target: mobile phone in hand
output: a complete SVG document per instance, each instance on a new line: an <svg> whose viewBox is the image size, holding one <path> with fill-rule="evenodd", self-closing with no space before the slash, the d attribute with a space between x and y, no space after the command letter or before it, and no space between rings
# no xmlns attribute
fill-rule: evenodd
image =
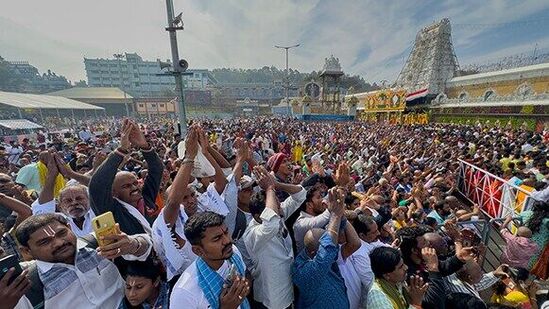
<svg viewBox="0 0 549 309"><path fill-rule="evenodd" d="M19 261L16 255L10 255L1 259L0 260L0 279L2 279L12 267L16 270L8 280L8 285L9 285L22 273L22 269L19 263Z"/></svg>
<svg viewBox="0 0 549 309"><path fill-rule="evenodd" d="M231 264L229 270L229 274L225 280L223 286L227 288L230 288L238 275L238 272L235 265L233 264Z"/></svg>

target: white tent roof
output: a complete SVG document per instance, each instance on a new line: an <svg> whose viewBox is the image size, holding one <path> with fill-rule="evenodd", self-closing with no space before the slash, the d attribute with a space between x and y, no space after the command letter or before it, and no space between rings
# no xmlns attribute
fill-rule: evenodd
<svg viewBox="0 0 549 309"><path fill-rule="evenodd" d="M86 110L104 110L104 108L85 103L75 100L62 97L45 95L28 94L7 92L0 92L0 103L18 108L27 109L63 109Z"/></svg>
<svg viewBox="0 0 549 309"><path fill-rule="evenodd" d="M6 119L4 120L0 120L0 126L10 129L14 130L19 129L38 129L43 128L41 125L37 124L26 119Z"/></svg>

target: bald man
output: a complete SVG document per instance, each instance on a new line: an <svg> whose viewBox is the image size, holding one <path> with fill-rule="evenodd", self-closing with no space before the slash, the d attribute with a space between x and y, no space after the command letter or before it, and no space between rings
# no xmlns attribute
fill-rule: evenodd
<svg viewBox="0 0 549 309"><path fill-rule="evenodd" d="M345 283L337 264L338 252L339 252L338 239L340 227L344 212L344 195L342 194L335 199L330 198L328 208L330 212L330 218L326 230L318 228L313 228L306 232L304 239L304 247L297 256L291 269L292 279L294 283L299 289L299 293L296 302L296 308L315 308L319 309L328 308L349 308L349 301L347 297ZM332 197L335 191L332 189L330 195Z"/></svg>
<svg viewBox="0 0 549 309"><path fill-rule="evenodd" d="M140 234L151 231L151 222L154 222L155 217L149 215L147 211L156 209L155 201L159 191L163 170L163 164L155 151L145 139L143 134L135 124L131 129L129 124L126 131L122 133L121 146L111 153L99 167L90 180L89 189L91 207L97 216L109 211L113 213L116 222L120 225L120 229L128 235ZM139 148L148 165L148 174L141 189L138 183L138 179L135 174L124 171L118 172L118 167L130 152L130 143L126 135L132 134L132 145Z"/></svg>
<svg viewBox="0 0 549 309"><path fill-rule="evenodd" d="M424 236L425 240L430 244L430 247L434 248L436 252L438 257L444 259L449 256L448 255L449 253L448 246L446 242L440 234L435 232L431 232L433 233L426 233Z"/></svg>
<svg viewBox="0 0 549 309"><path fill-rule="evenodd" d="M504 264L500 265L497 269L489 273L484 273L478 263L473 260L468 260L460 270L453 274L444 278L444 284L446 289L449 294L454 293L459 293L468 294L468 296L475 298L479 301L483 301L479 293L481 291L488 289L506 275L503 269L509 265Z"/></svg>

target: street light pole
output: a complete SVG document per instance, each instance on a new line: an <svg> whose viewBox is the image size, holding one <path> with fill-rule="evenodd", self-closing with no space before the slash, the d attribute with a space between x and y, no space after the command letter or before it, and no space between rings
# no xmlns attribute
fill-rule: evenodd
<svg viewBox="0 0 549 309"><path fill-rule="evenodd" d="M126 95L126 91L124 90L124 86L123 75L121 65L121 60L124 56L124 55L120 53L112 55L118 60L118 64L120 83L120 88L123 92L125 109L126 109L126 116L129 117L129 111L128 106L126 100L127 99Z"/></svg>
<svg viewBox="0 0 549 309"><path fill-rule="evenodd" d="M176 94L177 92L179 110L178 115L180 126L179 132L182 137L186 135L187 129L187 124L185 108L183 83L182 72L181 68L179 64L180 60L178 54L177 37L176 31L184 28L177 25L182 22L181 20L179 15L176 21L174 19L174 13L173 0L166 0L168 26L165 30L169 32L172 58L172 62L174 70L172 72L175 78Z"/></svg>
<svg viewBox="0 0 549 309"><path fill-rule="evenodd" d="M288 112L291 113L290 105L289 100L289 87L290 89L289 80L289 75L288 56L288 50L292 48L294 48L300 46L300 44L295 44L297 45L287 46L281 46L275 45L274 47L276 48L285 49L286 71L286 78L285 95L285 99L287 104Z"/></svg>

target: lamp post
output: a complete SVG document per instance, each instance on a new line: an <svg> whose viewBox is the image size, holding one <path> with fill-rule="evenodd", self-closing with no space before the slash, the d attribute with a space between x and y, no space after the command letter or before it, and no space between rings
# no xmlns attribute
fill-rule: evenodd
<svg viewBox="0 0 549 309"><path fill-rule="evenodd" d="M177 92L179 110L178 117L180 125L179 133L183 136L185 136L187 131L187 124L184 100L183 85L183 80L182 76L187 68L187 62L179 59L177 41L177 37L176 30L183 30L182 13L175 17L174 16L173 0L166 0L167 14L167 19L168 25L165 29L169 32L171 49L173 68L174 69L171 73L175 78L176 94Z"/></svg>
<svg viewBox="0 0 549 309"><path fill-rule="evenodd" d="M280 46L276 45L273 47L281 49L285 49L286 70L286 77L285 96L285 100L287 104L288 110L288 111L291 115L291 112L289 100L289 87L290 89L289 81L289 77L288 58L288 50L292 48L298 47L301 45L299 44L295 44L297 45L287 46Z"/></svg>
<svg viewBox="0 0 549 309"><path fill-rule="evenodd" d="M121 65L121 59L124 58L124 54L118 53L113 55L118 61L119 76L120 84L120 88L123 92L125 109L126 109L126 116L129 117L129 109L126 100L127 99L126 95L126 91L124 90L124 86L123 75Z"/></svg>

